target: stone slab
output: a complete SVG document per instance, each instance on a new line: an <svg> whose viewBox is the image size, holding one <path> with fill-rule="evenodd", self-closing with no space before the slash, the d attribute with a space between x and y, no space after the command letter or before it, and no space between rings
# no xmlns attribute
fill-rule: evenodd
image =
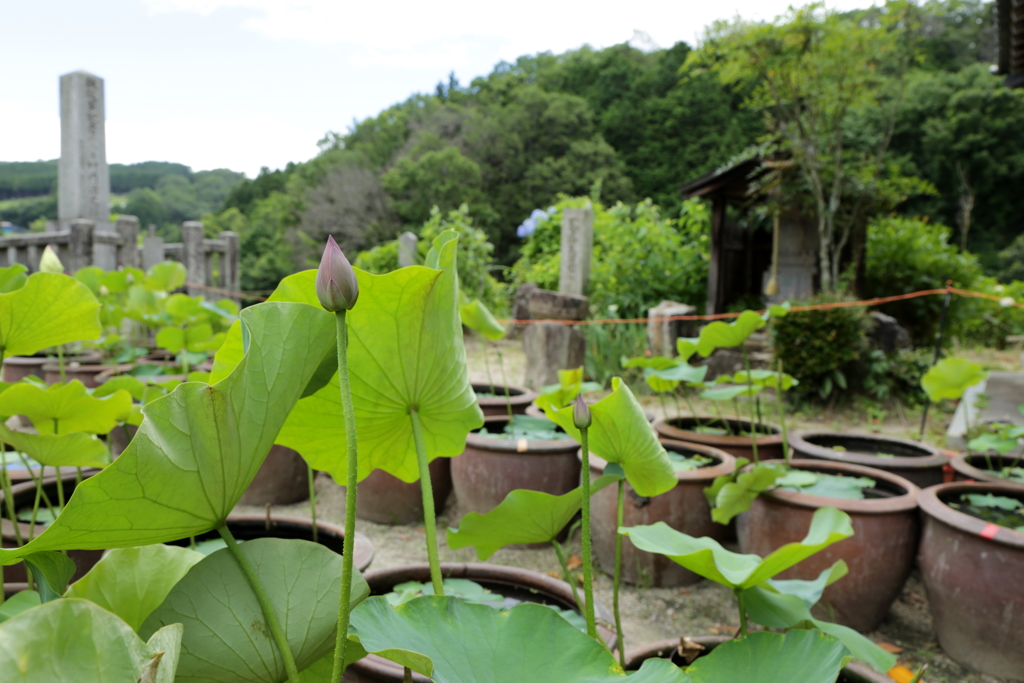
<svg viewBox="0 0 1024 683"><path fill-rule="evenodd" d="M419 239L417 235L408 231L401 234L398 239L398 259L399 267L405 267L417 264L417 247Z"/></svg>
<svg viewBox="0 0 1024 683"><path fill-rule="evenodd" d="M696 337L698 329L698 321L672 320L655 320L654 318L695 315L697 311L696 307L690 305L672 301L664 300L658 306L648 309L648 324L647 333L649 346L653 355L657 356L676 357L676 339L680 337Z"/></svg>
<svg viewBox="0 0 1024 683"><path fill-rule="evenodd" d="M586 344L584 336L577 326L558 324L533 324L527 326L523 333L523 341L526 358L526 370L525 383L527 387L537 390L545 386L558 383L558 370L577 368L583 365L585 356Z"/></svg>
<svg viewBox="0 0 1024 683"><path fill-rule="evenodd" d="M584 320L590 311L587 297L556 292L540 289L536 289L530 293L527 306L531 319L538 320Z"/></svg>
<svg viewBox="0 0 1024 683"><path fill-rule="evenodd" d="M1019 411L1018 406L1024 402L1024 372L1010 372L994 371L989 373L988 378L967 389L955 412L947 431L947 447L954 450L965 450L967 446L966 434L969 426L997 422L1024 425L1024 416ZM983 394L987 397L987 405L982 410L977 407L977 398Z"/></svg>
<svg viewBox="0 0 1024 683"><path fill-rule="evenodd" d="M105 151L105 108L103 79L84 71L78 71L60 76L61 156L58 167L58 219L65 230L75 218L95 221L97 232L114 232L109 220L109 194L110 190L109 171Z"/></svg>

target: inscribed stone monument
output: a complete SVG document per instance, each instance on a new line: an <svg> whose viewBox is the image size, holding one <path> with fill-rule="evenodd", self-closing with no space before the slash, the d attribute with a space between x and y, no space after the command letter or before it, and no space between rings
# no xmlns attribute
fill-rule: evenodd
<svg viewBox="0 0 1024 683"><path fill-rule="evenodd" d="M593 240L593 228L594 216L592 208L567 208L563 210L561 237L561 255L559 285L559 293L584 296L589 277Z"/></svg>
<svg viewBox="0 0 1024 683"><path fill-rule="evenodd" d="M417 235L408 231L401 234L398 239L398 257L399 267L405 267L415 265L417 258L417 246L419 239Z"/></svg>

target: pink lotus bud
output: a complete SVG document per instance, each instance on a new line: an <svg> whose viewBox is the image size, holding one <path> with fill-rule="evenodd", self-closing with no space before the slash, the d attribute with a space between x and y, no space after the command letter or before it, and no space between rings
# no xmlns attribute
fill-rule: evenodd
<svg viewBox="0 0 1024 683"><path fill-rule="evenodd" d="M358 298L358 285L356 276L351 265L332 237L329 236L316 277L316 292L320 303L328 312L337 312L343 310L352 310Z"/></svg>
<svg viewBox="0 0 1024 683"><path fill-rule="evenodd" d="M592 422L591 414L587 405L584 401L581 395L577 395L575 405L573 411L573 421L576 428L581 430L589 428Z"/></svg>

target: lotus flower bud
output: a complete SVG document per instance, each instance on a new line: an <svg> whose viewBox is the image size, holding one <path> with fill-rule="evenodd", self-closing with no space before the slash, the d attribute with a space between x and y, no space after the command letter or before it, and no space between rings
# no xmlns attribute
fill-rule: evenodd
<svg viewBox="0 0 1024 683"><path fill-rule="evenodd" d="M329 236L316 277L316 291L319 302L328 312L335 312L352 309L358 299L358 285L356 276L351 265L332 237Z"/></svg>
<svg viewBox="0 0 1024 683"><path fill-rule="evenodd" d="M577 396L573 411L573 420L574 426L578 429L585 429L589 428L592 422L592 418L589 408L582 398L582 394Z"/></svg>
<svg viewBox="0 0 1024 683"><path fill-rule="evenodd" d="M44 250L41 256L39 266L39 271L46 273L63 274L64 268L56 253L50 245L47 245Z"/></svg>

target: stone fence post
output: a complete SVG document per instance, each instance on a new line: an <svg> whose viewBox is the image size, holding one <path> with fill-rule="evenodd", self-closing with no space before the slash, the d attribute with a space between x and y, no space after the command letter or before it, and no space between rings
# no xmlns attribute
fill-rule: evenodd
<svg viewBox="0 0 1024 683"><path fill-rule="evenodd" d="M234 292L240 292L240 275L239 260L240 256L239 235L231 231L222 231L219 236L226 244L226 248L221 260L222 281L221 286L225 289Z"/></svg>
<svg viewBox="0 0 1024 683"><path fill-rule="evenodd" d="M192 283L198 285L207 285L206 270L206 262L204 250L204 225L198 221L187 221L182 224L181 232L182 240L182 262L187 270L187 283ZM205 290L192 286L187 286L186 289L189 296L196 296L205 294Z"/></svg>
<svg viewBox="0 0 1024 683"><path fill-rule="evenodd" d="M419 239L417 235L408 231L401 234L398 239L398 259L399 267L404 267L411 266L416 264L418 254L417 249Z"/></svg>
<svg viewBox="0 0 1024 683"><path fill-rule="evenodd" d="M73 273L82 268L92 265L93 258L94 236L96 222L88 219L75 219L70 222L70 233L68 245L69 261L65 266L69 272Z"/></svg>
<svg viewBox="0 0 1024 683"><path fill-rule="evenodd" d="M122 243L119 252L119 262L121 266L139 268L138 236L139 230L139 221L137 217L128 215L122 215L117 218L115 229L122 239Z"/></svg>

